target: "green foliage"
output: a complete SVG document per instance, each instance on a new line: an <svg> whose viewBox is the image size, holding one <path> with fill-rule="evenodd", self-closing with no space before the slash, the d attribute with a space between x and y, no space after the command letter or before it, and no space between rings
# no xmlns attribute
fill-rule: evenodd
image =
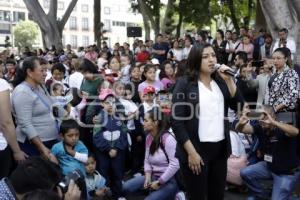
<svg viewBox="0 0 300 200"><path fill-rule="evenodd" d="M171 11L166 24L170 30L174 30L174 29L178 23L179 16L183 16L182 20L185 25L192 25L200 29L205 26L210 26L213 20L221 17L221 19L226 25L233 16L229 8L229 4L232 3L234 7L234 14L237 21L238 26L248 25L250 21L255 19L255 9L257 0L174 0L174 6L172 11ZM143 0L151 12L151 16L154 18L161 16L160 10L164 8L159 0ZM128 0L132 2L132 11L141 13L139 7L136 0ZM250 3L251 6L249 6L249 1Z"/></svg>
<svg viewBox="0 0 300 200"><path fill-rule="evenodd" d="M210 17L209 4L210 0L202 0L200 4L198 0L180 0L179 4L178 5L178 12L181 12L183 15L183 22L192 24L198 27L203 25L209 23L210 19Z"/></svg>
<svg viewBox="0 0 300 200"><path fill-rule="evenodd" d="M231 18L231 14L228 5L230 1L226 0L221 1L219 0L211 0L210 5L211 15L213 18L219 15L220 15L223 20L225 21L227 17ZM249 15L249 7L248 5L250 0L232 0L234 8L235 8L235 13L236 17L239 21L238 22L240 26L243 25L244 25L246 19ZM252 10L253 9L254 9L256 5L256 0L253 0ZM256 15L252 15L250 20L254 19Z"/></svg>
<svg viewBox="0 0 300 200"><path fill-rule="evenodd" d="M177 0L177 5L175 11L180 14L181 12L183 15L183 23L193 25L199 29L205 26L210 26L213 20L220 18L226 25L231 18L232 20L232 16L229 7L229 3L232 3L234 7L234 14L238 22L238 26L248 25L250 21L255 19L255 13L254 13L257 0L201 0L201 4L198 0ZM249 2L251 3L251 7L249 9Z"/></svg>
<svg viewBox="0 0 300 200"><path fill-rule="evenodd" d="M32 46L37 38L39 33L38 25L32 21L21 21L14 27L13 31L15 43L15 45L19 47L19 48L26 47L24 46L32 47Z"/></svg>
<svg viewBox="0 0 300 200"><path fill-rule="evenodd" d="M161 4L160 0L144 0L145 3L148 9L150 10L151 14L151 15L155 17L160 15L160 9L162 4ZM131 7L133 11L133 12L137 13L141 13L140 9L136 0L129 0L131 3Z"/></svg>

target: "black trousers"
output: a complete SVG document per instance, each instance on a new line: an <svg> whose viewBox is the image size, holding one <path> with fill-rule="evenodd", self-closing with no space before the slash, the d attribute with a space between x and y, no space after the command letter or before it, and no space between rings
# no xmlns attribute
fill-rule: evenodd
<svg viewBox="0 0 300 200"><path fill-rule="evenodd" d="M215 143L205 142L201 144L200 148L202 153L199 153L203 160L205 165L201 167L201 173L198 175L193 174L186 162L180 162L180 168L182 171L185 184L188 195L190 200L224 200L224 195L226 182L227 168L226 143L223 139L223 141Z"/></svg>
<svg viewBox="0 0 300 200"><path fill-rule="evenodd" d="M95 153L97 161L97 168L99 172L106 180L107 181L107 185L111 188L112 191L113 199L117 199L122 196L122 182L124 174L125 151L123 150L118 150L116 157L112 158L109 156L108 152L102 152L97 149L96 148Z"/></svg>
<svg viewBox="0 0 300 200"><path fill-rule="evenodd" d="M3 177L8 177L12 169L13 163L12 153L10 148L8 145L5 149L0 151L0 160L2 161L0 167L0 179L5 178Z"/></svg>
<svg viewBox="0 0 300 200"><path fill-rule="evenodd" d="M80 127L80 135L79 137L80 139L84 144L87 148L89 152L94 153L96 152L94 152L93 135L92 128L82 127Z"/></svg>
<svg viewBox="0 0 300 200"><path fill-rule="evenodd" d="M136 173L141 172L144 165L145 151L145 137L142 137L142 141L138 142L137 139L137 133L133 131L129 133L131 137L132 142L131 149L131 154L130 159L131 175L133 175Z"/></svg>

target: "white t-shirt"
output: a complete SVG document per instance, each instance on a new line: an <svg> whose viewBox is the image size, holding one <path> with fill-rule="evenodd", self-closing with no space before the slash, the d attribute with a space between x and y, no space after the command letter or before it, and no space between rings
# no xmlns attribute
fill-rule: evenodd
<svg viewBox="0 0 300 200"><path fill-rule="evenodd" d="M155 79L156 81L160 81L159 75L160 75L161 70L159 69L157 69L155 75Z"/></svg>
<svg viewBox="0 0 300 200"><path fill-rule="evenodd" d="M191 50L193 46L192 44L188 49L186 46L183 50L183 54L182 59L187 59Z"/></svg>
<svg viewBox="0 0 300 200"><path fill-rule="evenodd" d="M122 67L121 70L121 79L120 79L122 83L127 84L130 82L130 77L129 70L131 66L129 65Z"/></svg>
<svg viewBox="0 0 300 200"><path fill-rule="evenodd" d="M136 104L128 100L124 99L119 99L120 103L124 106L125 110L125 114L128 115L132 113L133 113L137 112L138 108ZM133 130L135 129L134 120L132 120L134 119L128 120L127 125L127 126L129 130Z"/></svg>
<svg viewBox="0 0 300 200"><path fill-rule="evenodd" d="M50 79L51 79L52 75L51 70L47 70L47 75L45 79L45 83L46 82Z"/></svg>
<svg viewBox="0 0 300 200"><path fill-rule="evenodd" d="M211 91L200 81L198 81L199 91L199 101L200 107L198 131L199 138L201 142L218 142L225 139L224 130L224 98L222 93L216 82L214 80L210 82Z"/></svg>
<svg viewBox="0 0 300 200"><path fill-rule="evenodd" d="M171 51L173 52L173 56L175 57L177 61L181 61L183 58L183 49L172 49L169 51L169 55Z"/></svg>
<svg viewBox="0 0 300 200"><path fill-rule="evenodd" d="M98 69L99 70L104 69L104 68L108 61L105 59L101 57L100 58L99 57L97 61Z"/></svg>
<svg viewBox="0 0 300 200"><path fill-rule="evenodd" d="M294 57L294 56L296 52L296 44L293 38L287 38L287 40L286 47L290 50L291 54L291 58L293 61ZM280 43L279 39L277 39L273 47L273 51L272 54L277 48L282 47L284 46L280 45L282 46L279 46L279 41Z"/></svg>
<svg viewBox="0 0 300 200"><path fill-rule="evenodd" d="M230 131L230 137L232 152L231 154L234 156L239 157L245 155L246 155L244 144L242 143L241 139L237 133L233 131Z"/></svg>
<svg viewBox="0 0 300 200"><path fill-rule="evenodd" d="M231 49L235 49L233 50L237 49L237 48L240 43L240 41L238 40L234 42L231 40L228 42L227 41L226 48L224 49L228 50ZM228 61L232 61L232 59L233 53L230 53L228 57Z"/></svg>
<svg viewBox="0 0 300 200"><path fill-rule="evenodd" d="M5 90L9 90L13 89L11 87L6 80L0 78L0 92L7 91ZM4 150L7 146L7 142L3 135L2 131L0 129L0 150ZM1 107L1 103L0 105Z"/></svg>
<svg viewBox="0 0 300 200"><path fill-rule="evenodd" d="M74 72L74 73L70 75L69 80L69 87L72 88L78 88L76 89L80 90L81 85L84 78L83 74L79 72Z"/></svg>

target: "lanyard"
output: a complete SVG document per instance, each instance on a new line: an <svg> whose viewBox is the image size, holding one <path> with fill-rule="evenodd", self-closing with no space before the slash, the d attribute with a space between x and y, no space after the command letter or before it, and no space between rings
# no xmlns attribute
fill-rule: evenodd
<svg viewBox="0 0 300 200"><path fill-rule="evenodd" d="M32 91L38 98L46 107L51 114L51 105L50 105L45 101L46 100L42 98L38 91L34 90L35 89L31 87L28 83L24 81L22 84L28 88L31 90L29 91ZM59 121L55 120L55 124L57 132L58 134L60 130L59 127L58 122Z"/></svg>

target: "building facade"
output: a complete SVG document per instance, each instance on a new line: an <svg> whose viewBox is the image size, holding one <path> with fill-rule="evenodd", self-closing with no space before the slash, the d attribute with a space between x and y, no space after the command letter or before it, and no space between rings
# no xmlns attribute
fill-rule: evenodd
<svg viewBox="0 0 300 200"><path fill-rule="evenodd" d="M132 13L130 9L131 5L129 0L101 0L102 5L101 20L104 24L104 29L108 31L105 35L108 39L107 41L110 46L117 42L132 42L133 39L127 37L127 27L134 26L142 26L142 15ZM81 46L85 47L91 44L94 44L94 12L93 4L94 0L78 0L78 1L69 18L63 30L63 45L71 44L72 48L75 49ZM12 27L22 20L32 19L23 1L24 0L0 0L0 46L4 45L6 36L10 36L13 45L13 33ZM57 11L57 15L58 19L62 17L68 7L71 0L58 0ZM48 12L51 0L39 0L40 4L46 13ZM41 39L34 45L41 47L42 45Z"/></svg>
<svg viewBox="0 0 300 200"><path fill-rule="evenodd" d="M102 0L102 5L101 20L104 24L104 29L109 31L108 32L105 36L109 38L108 39L107 43L111 46L112 46L117 42L121 43L126 42L132 43L134 39L135 38L128 38L127 35L127 27L130 27L143 26L143 19L141 15L132 13L131 9L131 5L129 1L130 0Z"/></svg>

